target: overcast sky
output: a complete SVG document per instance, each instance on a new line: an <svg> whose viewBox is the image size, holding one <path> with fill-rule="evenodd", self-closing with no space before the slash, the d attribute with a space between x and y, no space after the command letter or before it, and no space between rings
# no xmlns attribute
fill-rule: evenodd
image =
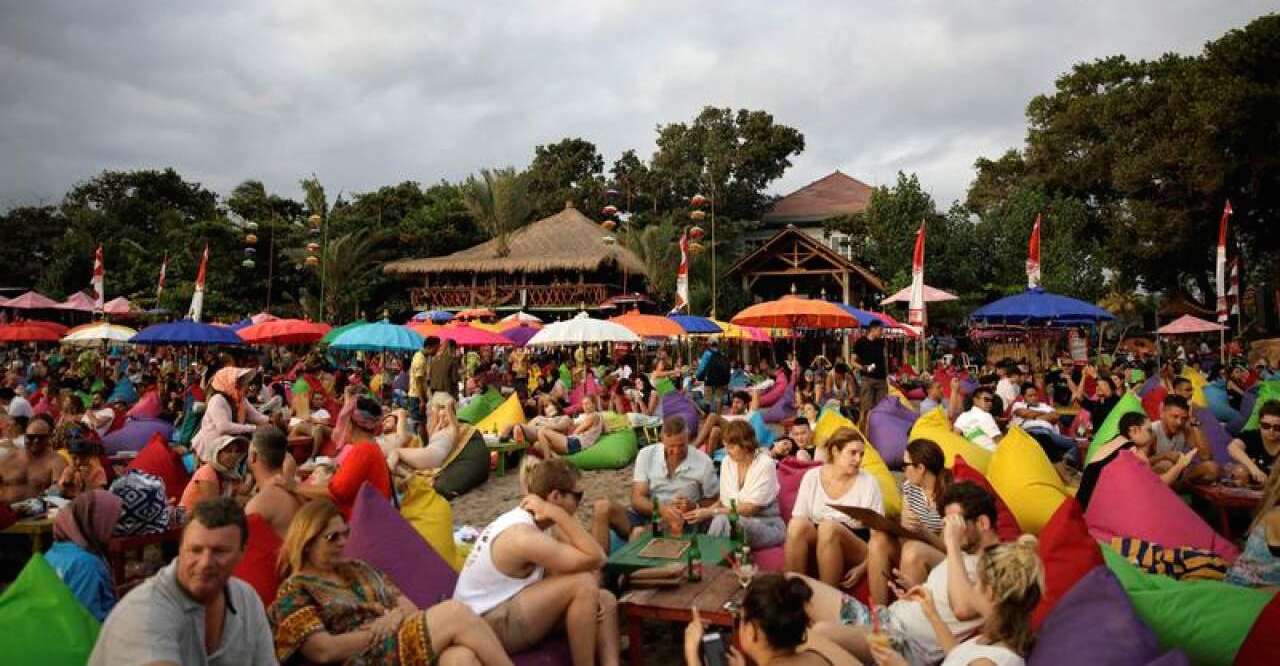
<svg viewBox="0 0 1280 666"><path fill-rule="evenodd" d="M261 179L273 191L299 197L298 179L315 172L330 191L361 191L406 180L454 180L485 166L527 165L536 145L575 135L594 141L609 164L627 147L651 156L656 124L690 120L704 104L767 110L805 135L807 149L771 191L784 193L838 168L871 184L891 184L897 171L917 172L942 207L964 194L977 156L995 156L1023 142L1026 103L1076 62L1118 53L1145 59L1170 51L1198 54L1204 43L1276 7L1273 1L1030 2L848 2L683 2L594 0L529 2L175 2L0 0L0 207L57 201L69 187L104 170L172 167L224 195L245 178Z"/></svg>

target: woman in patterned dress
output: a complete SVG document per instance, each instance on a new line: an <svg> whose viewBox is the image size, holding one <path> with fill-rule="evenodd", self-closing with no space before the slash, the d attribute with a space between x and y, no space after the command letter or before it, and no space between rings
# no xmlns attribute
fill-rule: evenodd
<svg viewBox="0 0 1280 666"><path fill-rule="evenodd" d="M443 601L424 611L417 608L388 578L369 564L340 556L350 531L334 503L327 500L315 500L300 510L293 520L280 551L280 570L285 580L268 612L274 631L277 658L284 664L297 655L312 663L339 663L351 666L375 665L480 664L512 664L494 633L485 622L459 602Z"/></svg>

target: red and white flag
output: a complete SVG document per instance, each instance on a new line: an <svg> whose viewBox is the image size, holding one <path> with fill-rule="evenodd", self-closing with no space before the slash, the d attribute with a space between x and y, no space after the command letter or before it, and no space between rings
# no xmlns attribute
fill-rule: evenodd
<svg viewBox="0 0 1280 666"><path fill-rule="evenodd" d="M1028 256L1026 262L1026 269L1028 281L1028 288L1036 288L1040 286L1041 279L1040 260L1041 255L1040 248L1041 214L1037 214L1030 237L1028 251Z"/></svg>
<svg viewBox="0 0 1280 666"><path fill-rule="evenodd" d="M923 327L925 322L924 287L924 251L926 231L923 220L918 231L914 247L912 267L912 279L909 304L909 324L916 327Z"/></svg>
<svg viewBox="0 0 1280 666"><path fill-rule="evenodd" d="M1229 200L1225 204L1220 221L1216 259L1216 268L1215 273L1217 294L1217 318L1219 323L1224 323L1228 321L1230 312L1227 296L1226 271L1226 247L1228 224L1228 219L1233 212Z"/></svg>
<svg viewBox="0 0 1280 666"><path fill-rule="evenodd" d="M675 304L672 311L689 311L688 246L688 233L682 233L679 244L681 259L677 272Z"/></svg>
<svg viewBox="0 0 1280 666"><path fill-rule="evenodd" d="M206 243L199 267L192 299L188 315L191 320L199 322L202 316L203 302L206 278L207 263L209 256L209 248Z"/></svg>
<svg viewBox="0 0 1280 666"><path fill-rule="evenodd" d="M156 292L156 306L159 307L160 299L165 285L168 257L166 252L160 268Z"/></svg>
<svg viewBox="0 0 1280 666"><path fill-rule="evenodd" d="M94 295L94 312L101 312L104 308L104 280L105 274L104 265L103 248L100 244L95 252L93 271L91 281L91 289Z"/></svg>
<svg viewBox="0 0 1280 666"><path fill-rule="evenodd" d="M1240 315L1240 257L1236 256L1231 260L1230 275L1230 287L1228 293L1228 301L1230 305L1230 314L1236 316Z"/></svg>

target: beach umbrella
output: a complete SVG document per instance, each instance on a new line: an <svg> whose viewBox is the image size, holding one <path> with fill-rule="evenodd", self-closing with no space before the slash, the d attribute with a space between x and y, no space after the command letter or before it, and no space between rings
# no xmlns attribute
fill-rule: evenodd
<svg viewBox="0 0 1280 666"><path fill-rule="evenodd" d="M375 352L390 351L411 352L420 349L423 345L423 336L404 326L392 324L385 320L353 327L338 335L330 344L332 348L349 351L366 351Z"/></svg>
<svg viewBox="0 0 1280 666"><path fill-rule="evenodd" d="M665 338L682 336L686 334L685 329L677 322L672 319L662 316L641 314L634 310L626 314L611 318L609 321L625 326L637 335L646 338Z"/></svg>
<svg viewBox="0 0 1280 666"><path fill-rule="evenodd" d="M882 321L871 312L863 310L851 305L838 304L838 306L856 318L860 327L864 327L868 325L873 321Z"/></svg>
<svg viewBox="0 0 1280 666"><path fill-rule="evenodd" d="M473 319L489 319L496 318L496 314L492 310L485 308L473 308L460 311L454 318L459 319L468 320Z"/></svg>
<svg viewBox="0 0 1280 666"><path fill-rule="evenodd" d="M322 339L322 343L331 344L340 335L353 328L370 323L363 319L362 319L331 329Z"/></svg>
<svg viewBox="0 0 1280 666"><path fill-rule="evenodd" d="M923 300L926 302L938 302L958 300L959 297L943 290L932 287L928 285L923 285ZM880 301L882 305L898 302L910 303L911 287L909 286Z"/></svg>
<svg viewBox="0 0 1280 666"><path fill-rule="evenodd" d="M147 327L128 341L135 344L156 345L240 345L244 342L236 333L228 328L185 319L177 321L158 324Z"/></svg>
<svg viewBox="0 0 1280 666"><path fill-rule="evenodd" d="M507 322L526 323L535 323L540 324L544 322L541 319L528 313L522 311L518 311L501 319L500 322L507 323Z"/></svg>
<svg viewBox="0 0 1280 666"><path fill-rule="evenodd" d="M538 333L539 329L532 326L525 325L521 325L504 330L501 335L509 339L518 346L525 346L531 338Z"/></svg>
<svg viewBox="0 0 1280 666"><path fill-rule="evenodd" d="M312 322L299 319L285 319L273 318L241 329L237 332L244 341L250 344L310 344L322 339L332 329L328 324Z"/></svg>
<svg viewBox="0 0 1280 666"><path fill-rule="evenodd" d="M0 343L45 342L56 342L61 338L61 334L55 329L45 326L38 325L33 322L20 321L8 324L0 325Z"/></svg>
<svg viewBox="0 0 1280 666"><path fill-rule="evenodd" d="M441 325L425 322L412 322L404 325L407 328L417 333L423 337L440 336L440 332L444 327Z"/></svg>
<svg viewBox="0 0 1280 666"><path fill-rule="evenodd" d="M855 328L859 326L858 319L836 304L827 301L790 296L785 296L777 300L760 303L747 308L733 317L731 323L758 327L794 329L798 328L821 329Z"/></svg>
<svg viewBox="0 0 1280 666"><path fill-rule="evenodd" d="M1187 314L1158 329L1157 334L1164 335L1196 334L1207 333L1216 333L1225 330L1225 327Z"/></svg>
<svg viewBox="0 0 1280 666"><path fill-rule="evenodd" d="M975 310L970 316L971 321L988 324L1013 324L1033 326L1074 326L1112 320L1114 316L1106 310L1087 302L1045 291L1040 288L1031 288L1019 294L1003 298Z"/></svg>
<svg viewBox="0 0 1280 666"><path fill-rule="evenodd" d="M29 291L6 302L4 306L17 309L59 309L59 303L35 291Z"/></svg>
<svg viewBox="0 0 1280 666"><path fill-rule="evenodd" d="M3 306L7 304L10 299L6 297L0 296L0 306Z"/></svg>
<svg viewBox="0 0 1280 666"><path fill-rule="evenodd" d="M717 335L724 332L723 328L710 319L698 316L690 315L668 315L668 318L674 321L681 326L687 334L696 335Z"/></svg>
<svg viewBox="0 0 1280 666"><path fill-rule="evenodd" d="M526 327L535 330L541 329L543 325L540 321L522 320L501 320L496 324L498 332L504 332L515 328Z"/></svg>
<svg viewBox="0 0 1280 666"><path fill-rule="evenodd" d="M118 297L105 303L103 310L106 314L121 315L130 314L132 310L132 305L128 299L124 297Z"/></svg>
<svg viewBox="0 0 1280 666"><path fill-rule="evenodd" d="M106 322L95 322L70 329L61 339L62 343L80 346L87 346L111 342L119 343L128 341L138 333L135 329Z"/></svg>
<svg viewBox="0 0 1280 666"><path fill-rule="evenodd" d="M572 319L548 324L527 342L525 346L542 346L575 345L587 343L621 342L638 343L642 339L626 327L614 322L590 318L584 311Z"/></svg>
<svg viewBox="0 0 1280 666"><path fill-rule="evenodd" d="M444 340L453 340L458 346L469 347L487 346L491 345L498 346L509 346L513 344L510 339L496 332L477 327L473 324L460 323L457 322L438 328L437 336Z"/></svg>
<svg viewBox="0 0 1280 666"><path fill-rule="evenodd" d="M57 305L58 309L91 312L96 308L96 301L91 297L82 292L76 292L63 302Z"/></svg>
<svg viewBox="0 0 1280 666"><path fill-rule="evenodd" d="M440 324L448 322L454 318L454 314L450 312L441 310L427 310L429 311L419 312L412 317L411 321L418 322L429 322Z"/></svg>
<svg viewBox="0 0 1280 666"><path fill-rule="evenodd" d="M722 339L729 340L741 340L749 342L764 343L771 343L772 339L765 329L751 326L740 326L727 322L712 319L711 321L722 329L723 333L719 335Z"/></svg>

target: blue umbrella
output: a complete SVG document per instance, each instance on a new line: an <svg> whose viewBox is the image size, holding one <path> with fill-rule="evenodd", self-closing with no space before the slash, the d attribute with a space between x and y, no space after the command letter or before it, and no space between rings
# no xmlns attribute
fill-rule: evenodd
<svg viewBox="0 0 1280 666"><path fill-rule="evenodd" d="M975 322L991 324L1014 324L1048 326L1073 326L1113 320L1114 316L1104 309L1083 301L1047 292L1040 288L1033 288L1016 295L1003 298L975 310L969 318Z"/></svg>
<svg viewBox="0 0 1280 666"><path fill-rule="evenodd" d="M147 327L128 341L135 344L159 345L241 345L245 342L230 328L215 326L186 319L178 321L163 323Z"/></svg>
<svg viewBox="0 0 1280 666"><path fill-rule="evenodd" d="M712 321L703 317L691 315L668 315L668 317L678 323L688 334L711 334L713 335L723 333L723 329Z"/></svg>
<svg viewBox="0 0 1280 666"><path fill-rule="evenodd" d="M234 331L238 332L243 329L253 325L254 322L250 319L247 318L230 325L229 328Z"/></svg>
<svg viewBox="0 0 1280 666"><path fill-rule="evenodd" d="M404 326L392 324L385 320L351 328L332 340L330 346L335 349L350 351L368 351L372 352L389 351L398 351L411 352L422 348L424 338L416 332Z"/></svg>
<svg viewBox="0 0 1280 666"><path fill-rule="evenodd" d="M418 322L427 321L438 324L446 323L454 318L454 314L450 312L441 310L430 310L417 313L412 317L412 321Z"/></svg>
<svg viewBox="0 0 1280 666"><path fill-rule="evenodd" d="M835 304L856 318L862 327L866 327L873 321L883 321L870 312L862 310L851 305L839 304Z"/></svg>

